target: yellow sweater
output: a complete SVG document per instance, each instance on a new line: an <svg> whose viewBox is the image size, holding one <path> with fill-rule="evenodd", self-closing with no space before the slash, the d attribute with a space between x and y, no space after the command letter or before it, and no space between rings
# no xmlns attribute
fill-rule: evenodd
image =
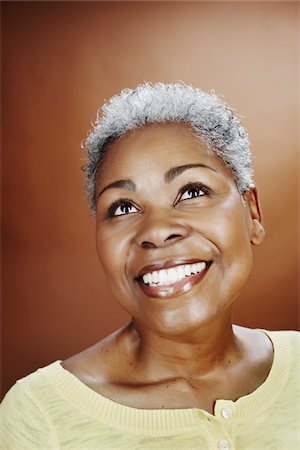
<svg viewBox="0 0 300 450"><path fill-rule="evenodd" d="M62 367L58 361L18 381L7 394L2 403L0 416L1 420L0 448L5 450L83 449L176 449L225 450L229 449L258 450L300 450L300 394L299 389L300 367L299 361L300 351L300 333L282 331L280 332L267 332L273 342L274 350L274 360L268 378L256 391L235 401L217 400L214 416L198 408L162 410L143 410L121 405L104 397L90 389Z"/></svg>

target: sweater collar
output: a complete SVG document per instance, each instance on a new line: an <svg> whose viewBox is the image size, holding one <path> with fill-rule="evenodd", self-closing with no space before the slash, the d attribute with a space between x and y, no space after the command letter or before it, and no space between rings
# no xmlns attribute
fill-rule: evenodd
<svg viewBox="0 0 300 450"><path fill-rule="evenodd" d="M274 351L273 363L267 378L254 392L235 401L227 400L217 400L215 406L215 414L211 415L207 412L197 408L177 409L139 409L119 404L94 391L61 366L61 361L57 361L46 368L38 370L43 371L48 380L62 396L74 406L109 426L129 431L145 432L149 435L177 434L195 426L200 427L204 417L214 420L223 421L229 419L224 416L224 410L230 411L230 420L246 420L269 408L280 394L288 381L290 361L290 351L286 333L261 330L269 337L273 345Z"/></svg>

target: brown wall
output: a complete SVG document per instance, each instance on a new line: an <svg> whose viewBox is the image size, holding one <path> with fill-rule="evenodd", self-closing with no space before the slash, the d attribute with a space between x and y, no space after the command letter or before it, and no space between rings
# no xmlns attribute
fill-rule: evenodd
<svg viewBox="0 0 300 450"><path fill-rule="evenodd" d="M255 157L256 177L263 205L267 237L264 244L255 250L255 271L237 306L236 321L244 325L274 329L298 328L298 301L297 282L298 260L298 200L296 140L296 87L297 3L293 2L166 2L31 2L4 2L2 6L3 111L2 116L3 143L2 220L3 240L2 291L3 333L3 392L18 378L56 359L62 359L90 345L122 324L127 318L108 292L94 249L94 222L89 214L83 190L83 181L80 169L84 155L80 147L101 102L125 87L132 87L144 80L169 82L181 79L205 90L215 89L244 116L243 123L249 130Z"/></svg>

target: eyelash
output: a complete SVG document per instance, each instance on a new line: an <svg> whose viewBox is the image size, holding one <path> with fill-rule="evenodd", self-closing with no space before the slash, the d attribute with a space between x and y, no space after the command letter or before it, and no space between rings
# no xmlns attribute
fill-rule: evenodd
<svg viewBox="0 0 300 450"><path fill-rule="evenodd" d="M177 197L174 203L174 206L179 202L184 193L194 190L195 191L202 191L203 194L192 197L185 199L181 200L184 201L203 196L209 195L213 192L209 188L201 183L188 183L181 188ZM125 198L123 199L119 199L111 204L107 211L106 218L121 217L119 216L128 215L127 213L123 214L115 215L115 213L120 206L132 206L138 210L138 209L130 199Z"/></svg>
<svg viewBox="0 0 300 450"><path fill-rule="evenodd" d="M133 200L128 199L124 198L126 199L119 199L111 204L109 208L108 209L106 216L107 218L118 217L124 215L128 215L126 214L115 215L116 210L121 206L133 206L137 209L139 208L135 207L132 201Z"/></svg>
<svg viewBox="0 0 300 450"><path fill-rule="evenodd" d="M201 191L204 193L203 194L195 196L195 197L192 196L191 198L182 200L183 201L189 200L193 198L200 197L208 195L209 196L212 192L209 188L201 183L197 182L199 183L189 183L185 185L180 189L179 194L176 201L175 200L175 204L179 202L184 193L188 192L189 191Z"/></svg>

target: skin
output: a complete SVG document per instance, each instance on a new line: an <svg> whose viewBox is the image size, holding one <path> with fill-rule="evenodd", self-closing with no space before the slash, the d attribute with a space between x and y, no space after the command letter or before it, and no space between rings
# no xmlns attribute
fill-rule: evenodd
<svg viewBox="0 0 300 450"><path fill-rule="evenodd" d="M241 198L230 170L196 138L188 126L181 124L155 124L132 131L110 145L98 175L97 186L96 241L98 255L113 294L132 317L132 322L89 349L63 362L63 366L95 391L119 403L145 409L198 407L212 413L217 399L237 399L252 392L265 381L272 365L273 353L272 344L263 332L231 325L232 305L249 277L252 266L252 247L262 242L264 235L256 189L250 190ZM146 266L175 265L189 260L210 261L209 268L183 292L166 295L150 295L136 278ZM112 217L107 216L112 204L119 199L127 199L125 206L115 208ZM189 183L200 183L207 188L184 188ZM189 165L170 176L170 169ZM131 180L123 184L118 180Z"/></svg>

